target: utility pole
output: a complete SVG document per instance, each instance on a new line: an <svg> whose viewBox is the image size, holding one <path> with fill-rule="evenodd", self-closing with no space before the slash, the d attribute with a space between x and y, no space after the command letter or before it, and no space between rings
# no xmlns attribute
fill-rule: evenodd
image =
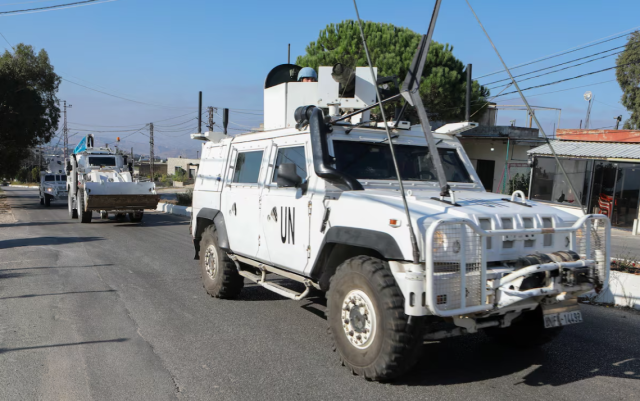
<svg viewBox="0 0 640 401"><path fill-rule="evenodd" d="M64 102L63 100L64 106L64 113L63 111L64 119L63 125L64 141L64 158L67 159L68 157L68 137L67 116L67 107L72 108L72 105L67 105L66 99Z"/></svg>
<svg viewBox="0 0 640 401"><path fill-rule="evenodd" d="M287 64L290 64L290 44L288 44L288 59Z"/></svg>
<svg viewBox="0 0 640 401"><path fill-rule="evenodd" d="M465 111L465 121L470 121L470 103L472 83L472 64L467 64L467 68L466 73L467 77L466 88Z"/></svg>
<svg viewBox="0 0 640 401"><path fill-rule="evenodd" d="M209 106L208 109L208 127L209 131L213 131L214 121L213 122L214 111L214 107Z"/></svg>
<svg viewBox="0 0 640 401"><path fill-rule="evenodd" d="M224 135L227 135L227 128L229 120L229 110L228 108L224 108L223 111L223 121Z"/></svg>
<svg viewBox="0 0 640 401"><path fill-rule="evenodd" d="M150 162L149 166L150 166L151 180L153 183L154 179L154 144L153 131L154 127L153 123L150 123Z"/></svg>

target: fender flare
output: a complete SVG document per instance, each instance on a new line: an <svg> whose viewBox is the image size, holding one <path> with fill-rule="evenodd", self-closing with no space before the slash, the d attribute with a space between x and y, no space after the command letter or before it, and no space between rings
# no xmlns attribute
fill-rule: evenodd
<svg viewBox="0 0 640 401"><path fill-rule="evenodd" d="M202 208L198 213L196 217L196 230L193 239L196 255L195 260L199 259L200 242L201 236L205 228L212 224L215 225L218 238L218 246L225 251L230 251L231 249L229 243L224 216L218 209L208 208Z"/></svg>
<svg viewBox="0 0 640 401"><path fill-rule="evenodd" d="M378 231L359 228L340 226L333 226L327 232L321 244L316 261L315 260L310 276L315 277L321 275L324 268L324 253L325 249L331 249L331 244L339 244L363 248L367 248L375 251L387 260L406 260L396 240L390 234Z"/></svg>

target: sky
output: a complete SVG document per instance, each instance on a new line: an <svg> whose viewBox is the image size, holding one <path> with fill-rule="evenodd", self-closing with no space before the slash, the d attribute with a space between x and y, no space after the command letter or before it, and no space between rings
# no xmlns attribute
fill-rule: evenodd
<svg viewBox="0 0 640 401"><path fill-rule="evenodd" d="M230 133L238 133L262 123L264 79L272 67L287 62L287 44L291 43L291 59L304 54L306 45L315 40L327 24L355 18L353 2L348 0L301 1L117 0L59 10L14 15L1 12L69 3L82 0L0 0L0 34L0 52L22 42L46 50L57 73L64 78L57 96L73 106L67 110L72 146L87 132L95 132L98 143L113 143L118 135L138 153L149 154L148 122L153 122L156 152L177 152L192 158L200 144L188 138L197 126L198 91L203 91L203 106L230 107ZM640 0L597 1L593 0L550 1L469 0L508 66L512 67L625 34L640 28ZM524 92L533 106L562 109L535 112L547 134L552 135L554 128L577 128L585 118L588 104L582 96L589 89L595 96L591 113L591 128L612 127L618 114L625 119L630 115L620 103L621 93L614 69ZM463 62L473 64L473 74L483 85L505 78L505 73L481 77L504 69L464 0L445 0L442 5L433 40L453 45L455 56ZM358 5L362 20L389 23L425 34L433 10L434 0L360 0ZM512 73L523 74L625 45L627 39L623 37L516 69ZM545 84L615 66L615 55L523 82L521 88ZM528 126L526 111L498 110L498 124ZM523 105L518 94L495 97L499 105ZM496 96L503 88L498 83L487 85ZM615 53L620 49L570 64L566 66ZM522 77L529 77L562 68L558 67ZM215 115L216 124L221 127L221 118Z"/></svg>

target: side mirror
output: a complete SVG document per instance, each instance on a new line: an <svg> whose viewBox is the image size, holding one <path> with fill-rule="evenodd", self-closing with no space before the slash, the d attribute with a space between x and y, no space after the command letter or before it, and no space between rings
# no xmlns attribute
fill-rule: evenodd
<svg viewBox="0 0 640 401"><path fill-rule="evenodd" d="M297 174L296 169L296 165L292 163L284 163L279 166L277 170L277 175L276 182L278 188L285 187L298 187L302 182L302 178Z"/></svg>

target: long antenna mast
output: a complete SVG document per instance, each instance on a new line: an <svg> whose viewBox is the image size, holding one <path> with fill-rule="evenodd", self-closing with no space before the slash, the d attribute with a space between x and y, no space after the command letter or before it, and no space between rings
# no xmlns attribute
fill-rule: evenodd
<svg viewBox="0 0 640 401"><path fill-rule="evenodd" d="M578 192L576 192L571 181L570 181L564 168L560 162L558 157L549 139L529 104L510 71L490 37L468 0L465 0L467 4L486 36L500 60L523 101L527 108L529 115L532 117L546 141L563 175L575 197L575 199L582 211L586 214Z"/></svg>
<svg viewBox="0 0 640 401"><path fill-rule="evenodd" d="M382 98L380 94L378 86L374 84L376 91L378 102L382 116L392 158L395 170L399 184L405 212L410 233L410 237L412 245L413 259L413 263L419 263L420 255L416 237L413 229L410 212L406 198L405 190L398 165L394 148L384 109L382 105ZM376 83L376 77L373 68L363 29L362 21L359 15L358 8L355 0L353 0L355 11L358 19L360 31L369 66L370 71L372 78L372 82Z"/></svg>

